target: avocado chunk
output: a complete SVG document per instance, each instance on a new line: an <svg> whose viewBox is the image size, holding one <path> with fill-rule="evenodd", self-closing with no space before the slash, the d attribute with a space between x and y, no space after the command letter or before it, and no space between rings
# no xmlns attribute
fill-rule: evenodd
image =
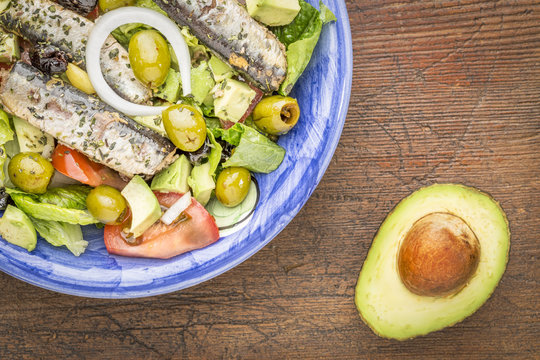
<svg viewBox="0 0 540 360"><path fill-rule="evenodd" d="M37 233L29 217L22 211L16 207L11 205L8 205L0 221L0 234L7 242L23 248L30 252L35 249L37 242Z"/></svg>
<svg viewBox="0 0 540 360"><path fill-rule="evenodd" d="M215 85L215 82L213 78L210 70L206 61L204 61L197 67L191 69L191 74L192 94L194 99L197 104L202 104L208 96Z"/></svg>
<svg viewBox="0 0 540 360"><path fill-rule="evenodd" d="M151 185L151 189L155 191L185 193L189 191L188 178L191 172L192 166L185 154L183 154L167 168L159 172L153 179Z"/></svg>
<svg viewBox="0 0 540 360"><path fill-rule="evenodd" d="M355 303L362 319L379 336L403 340L436 331L461 321L475 312L491 295L505 271L510 243L510 232L505 214L497 202L488 195L473 188L452 184L437 184L420 189L401 201L383 222L373 241L361 271L356 288Z"/></svg>
<svg viewBox="0 0 540 360"><path fill-rule="evenodd" d="M193 192L193 195L197 201L203 205L203 206L207 204L210 199L212 192L215 188L215 183L213 177L211 173L211 165L209 161L205 163L200 165L194 166L188 179L188 183L191 188Z"/></svg>
<svg viewBox="0 0 540 360"><path fill-rule="evenodd" d="M161 217L162 213L158 200L148 185L139 175L132 178L132 179L122 191L121 193L128 202L132 215L132 222L129 231L134 237L138 237L141 235Z"/></svg>
<svg viewBox="0 0 540 360"><path fill-rule="evenodd" d="M231 79L225 79L222 83L217 85L214 89L214 108L215 114L218 118L236 123L242 118L248 109L256 95L256 92L243 82Z"/></svg>
<svg viewBox="0 0 540 360"><path fill-rule="evenodd" d="M45 133L38 128L32 125L23 119L13 116L13 122L19 146L21 152L35 152L40 154L45 158L50 158L54 150L54 139L52 136Z"/></svg>
<svg viewBox="0 0 540 360"><path fill-rule="evenodd" d="M214 80L218 83L223 81L223 80L231 78L234 74L234 71L230 65L224 62L213 54L208 62L208 64L213 74Z"/></svg>
<svg viewBox="0 0 540 360"><path fill-rule="evenodd" d="M15 34L3 32L4 31L0 30L0 63L11 63L19 59L20 59L20 53L18 37Z"/></svg>
<svg viewBox="0 0 540 360"><path fill-rule="evenodd" d="M282 26L291 23L298 14L300 10L300 6L298 0L246 0L247 9L250 16L263 23L270 26Z"/></svg>

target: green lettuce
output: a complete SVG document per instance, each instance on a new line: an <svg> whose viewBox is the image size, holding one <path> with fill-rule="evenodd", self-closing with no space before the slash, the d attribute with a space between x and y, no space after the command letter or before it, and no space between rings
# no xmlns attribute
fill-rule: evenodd
<svg viewBox="0 0 540 360"><path fill-rule="evenodd" d="M3 145L9 141L13 140L14 138L14 133L12 129L11 128L9 118L7 114L2 110L0 110L0 145Z"/></svg>
<svg viewBox="0 0 540 360"><path fill-rule="evenodd" d="M277 169L283 160L285 155L285 150L281 147L254 129L240 123L238 123L226 130L214 130L222 139L237 147L229 159L221 165L225 168L235 166L244 167L253 172L264 173L269 173Z"/></svg>
<svg viewBox="0 0 540 360"><path fill-rule="evenodd" d="M297 81L308 65L322 30L322 26L328 22L337 20L334 15L322 2L320 4L321 12L305 1L299 0L301 10L292 23L284 26L272 28L272 30L277 37L287 47L287 53L288 71L287 76L280 88L279 93L283 95L288 95Z"/></svg>
<svg viewBox="0 0 540 360"><path fill-rule="evenodd" d="M212 177L215 174L221 160L222 150L223 150L221 145L216 141L214 136L212 132L209 130L207 130L207 135L210 142L212 144L212 148L208 157L208 162L210 163L210 167L209 172Z"/></svg>
<svg viewBox="0 0 540 360"><path fill-rule="evenodd" d="M99 222L89 212L85 210L66 208L53 204L43 203L39 201L39 196L23 192L19 190L10 188L6 188L6 191L10 196L18 208L30 216L38 219L65 222L72 224L88 225Z"/></svg>
<svg viewBox="0 0 540 360"><path fill-rule="evenodd" d="M86 199L91 189L90 187L82 185L70 185L63 187L50 189L45 193L38 196L39 202L55 205L64 208L82 210L86 210Z"/></svg>
<svg viewBox="0 0 540 360"><path fill-rule="evenodd" d="M47 241L54 246L65 246L76 256L80 256L86 249L88 242L84 240L80 225L70 224L65 222L44 220L32 217L29 217L38 233Z"/></svg>

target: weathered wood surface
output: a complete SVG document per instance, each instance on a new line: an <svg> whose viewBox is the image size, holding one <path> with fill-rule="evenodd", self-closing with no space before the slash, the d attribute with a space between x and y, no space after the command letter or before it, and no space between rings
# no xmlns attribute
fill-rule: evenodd
<svg viewBox="0 0 540 360"><path fill-rule="evenodd" d="M152 298L122 301L84 299L45 291L0 273L0 359L86 358L91 359L217 359L221 358L270 359L436 358L513 359L540 359L539 288L540 178L540 5L538 0L441 1L349 0L348 5L353 35L355 67L350 110L341 141L323 181L299 215L271 244L241 265L218 278L184 291ZM507 212L513 235L508 269L494 295L477 313L454 327L403 343L377 338L359 319L352 301L356 279L375 232L387 213L400 199L421 186L437 182L461 182L491 193Z"/></svg>

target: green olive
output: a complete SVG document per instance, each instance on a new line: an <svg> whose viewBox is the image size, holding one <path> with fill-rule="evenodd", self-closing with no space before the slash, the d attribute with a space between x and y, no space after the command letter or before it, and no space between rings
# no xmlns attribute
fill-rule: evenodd
<svg viewBox="0 0 540 360"><path fill-rule="evenodd" d="M116 9L120 7L127 6L131 6L135 5L136 1L137 0L99 0L99 7L101 11L105 12Z"/></svg>
<svg viewBox="0 0 540 360"><path fill-rule="evenodd" d="M215 191L217 199L225 206L232 207L239 205L246 197L249 191L251 180L250 172L246 169L241 167L230 167L223 170L218 177Z"/></svg>
<svg viewBox="0 0 540 360"><path fill-rule="evenodd" d="M116 223L117 219L123 214L126 209L126 201L119 191L110 186L105 185L101 185L91 190L86 200L87 207L92 216L93 216L101 222L107 224L112 224Z"/></svg>
<svg viewBox="0 0 540 360"><path fill-rule="evenodd" d="M193 152L199 149L205 142L207 132L205 120L200 112L192 106L184 104L169 106L162 114L162 118L165 129L169 138L177 148L183 151L189 152Z"/></svg>
<svg viewBox="0 0 540 360"><path fill-rule="evenodd" d="M163 84L167 77L169 71L171 59L168 45L164 38L156 30L143 30L136 33L131 39L129 43L129 56L130 64L136 77L144 84L152 88L156 88Z"/></svg>
<svg viewBox="0 0 540 360"><path fill-rule="evenodd" d="M253 112L253 119L257 127L268 134L275 135L283 135L292 129L296 124L300 116L300 109L297 102L294 98L275 95L263 99L258 103Z"/></svg>
<svg viewBox="0 0 540 360"><path fill-rule="evenodd" d="M26 192L37 194L42 194L46 192L47 187L54 172L54 169L51 163L38 153L30 152L23 152L14 156L9 163L8 168L9 177L15 186Z"/></svg>

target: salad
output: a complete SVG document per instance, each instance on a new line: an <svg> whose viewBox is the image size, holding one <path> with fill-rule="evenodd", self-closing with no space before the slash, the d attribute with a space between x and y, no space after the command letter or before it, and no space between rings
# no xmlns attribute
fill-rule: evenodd
<svg viewBox="0 0 540 360"><path fill-rule="evenodd" d="M290 92L308 64L324 24L337 19L321 1L319 10L302 0L246 0L245 6L234 0L0 0L0 208L5 210L0 222L0 234L4 240L31 251L36 247L38 234L54 246L65 246L77 257L84 252L88 244L83 238L81 226L94 224L104 228L104 241L109 254L138 257L167 258L207 246L246 225L258 201L259 191L254 173L268 174L278 168L286 152L276 141L292 129L300 119L301 110Z"/></svg>

